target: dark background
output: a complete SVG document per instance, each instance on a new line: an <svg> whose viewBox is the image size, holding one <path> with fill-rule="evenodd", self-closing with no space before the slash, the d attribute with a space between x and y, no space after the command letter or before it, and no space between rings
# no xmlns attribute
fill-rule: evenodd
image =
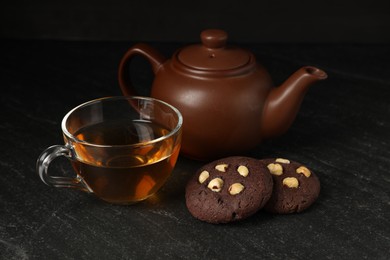
<svg viewBox="0 0 390 260"><path fill-rule="evenodd" d="M0 189L0 259L230 259L234 257L245 259L363 259L388 260L390 249L390 25L390 0L286 1L274 0L226 1L113 0L109 1L95 0L40 1L0 0ZM70 109L86 101L104 96L121 95L117 79L118 63L125 52L134 42L147 41L168 58L177 48L199 40L199 31L216 26L227 31L231 41L250 50L261 64L265 65L277 86L303 65L313 65L326 71L329 77L312 87L307 93L294 123L286 135L266 141L245 155L255 158L282 157L303 163L315 172L321 180L321 195L313 206L301 214L275 215L260 211L249 219L227 225L212 225L196 220L187 210L184 197L186 183L203 164L180 156L171 178L155 198L127 207L107 204L90 195L72 190L50 188L41 182L35 170L36 159L45 148L54 144L62 144L61 119ZM145 59L138 58L131 70L142 95L147 95L153 75ZM63 157L53 163L53 174L73 175L69 162Z"/></svg>
<svg viewBox="0 0 390 260"><path fill-rule="evenodd" d="M49 0L34 1L26 0L1 1L0 8L0 38L35 39L95 40L150 41L180 42L198 41L200 31L206 28L220 28L225 30L229 33L231 41L250 42L322 42L377 43L390 42L390 0L322 0L318 1L306 0L285 1L281 0L236 1L228 0L189 1L167 0L162 1L142 0L82 0L53 1Z"/></svg>

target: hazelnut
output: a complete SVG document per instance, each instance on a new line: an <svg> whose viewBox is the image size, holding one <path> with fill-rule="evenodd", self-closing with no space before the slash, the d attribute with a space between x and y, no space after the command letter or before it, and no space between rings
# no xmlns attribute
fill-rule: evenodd
<svg viewBox="0 0 390 260"><path fill-rule="evenodd" d="M209 189L215 192L220 192L224 183L222 179L220 178L215 178L213 179L209 182L208 187Z"/></svg>
<svg viewBox="0 0 390 260"><path fill-rule="evenodd" d="M242 165L238 167L237 171L240 175L244 177L248 176L249 172L249 170L246 166Z"/></svg>
<svg viewBox="0 0 390 260"><path fill-rule="evenodd" d="M267 167L269 170L271 174L276 175L278 176L283 174L283 168L280 164L276 163L270 163L272 164L268 164Z"/></svg>
<svg viewBox="0 0 390 260"><path fill-rule="evenodd" d="M216 165L215 168L217 170L221 172L226 172L226 170L228 166L227 164L218 164L220 165Z"/></svg>
<svg viewBox="0 0 390 260"><path fill-rule="evenodd" d="M209 177L209 172L205 170L201 172L198 179L199 183L201 183L201 184L206 181Z"/></svg>
<svg viewBox="0 0 390 260"><path fill-rule="evenodd" d="M277 162L286 164L290 164L290 160L282 158L278 158L274 161Z"/></svg>
<svg viewBox="0 0 390 260"><path fill-rule="evenodd" d="M296 169L296 173L301 174L302 174L306 177L310 177L311 173L309 169L304 166L300 166L300 167Z"/></svg>
<svg viewBox="0 0 390 260"><path fill-rule="evenodd" d="M298 188L299 184L298 180L294 177L288 177L283 179L283 185L284 185L290 188Z"/></svg>
<svg viewBox="0 0 390 260"><path fill-rule="evenodd" d="M240 183L235 183L231 185L228 190L231 195L236 195L240 193L244 188L244 186Z"/></svg>

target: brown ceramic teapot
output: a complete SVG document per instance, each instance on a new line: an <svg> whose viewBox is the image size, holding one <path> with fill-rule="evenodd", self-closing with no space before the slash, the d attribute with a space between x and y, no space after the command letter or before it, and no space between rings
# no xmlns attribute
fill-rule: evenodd
<svg viewBox="0 0 390 260"><path fill-rule="evenodd" d="M138 44L129 49L121 60L119 68L119 81L122 92L126 95L137 95L131 83L129 72L130 62L135 55L144 56L150 63L155 77L151 91L152 97L166 101L179 109L184 117L183 127L182 154L193 159L210 160L229 155L239 154L256 146L265 138L271 138L282 134L290 127L298 111L305 93L309 86L317 81L328 77L325 72L317 68L309 66L300 69L292 75L280 87L274 87L271 78L265 68L256 62L253 54L243 49L237 47L226 45L227 35L223 30L210 29L202 32L201 37L202 44L191 45L178 50L173 55L171 59L164 58L160 53L150 46L145 44Z"/></svg>

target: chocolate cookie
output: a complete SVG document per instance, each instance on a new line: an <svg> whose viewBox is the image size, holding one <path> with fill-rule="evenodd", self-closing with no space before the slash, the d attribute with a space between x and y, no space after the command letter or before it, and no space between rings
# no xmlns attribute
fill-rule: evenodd
<svg viewBox="0 0 390 260"><path fill-rule="evenodd" d="M272 193L272 177L266 170L258 160L251 158L234 156L236 157L229 157L212 162L200 168L196 173L189 181L186 188L186 205L191 214L197 219L211 223L226 223L243 219L252 215L265 205Z"/></svg>
<svg viewBox="0 0 390 260"><path fill-rule="evenodd" d="M260 160L263 164L266 169L267 167L273 178L273 184L274 182L273 192L271 197L264 207L264 210L274 213L284 214L300 212L311 206L316 200L320 192L320 182L316 175L306 167L299 163L280 158L275 159L266 159Z"/></svg>

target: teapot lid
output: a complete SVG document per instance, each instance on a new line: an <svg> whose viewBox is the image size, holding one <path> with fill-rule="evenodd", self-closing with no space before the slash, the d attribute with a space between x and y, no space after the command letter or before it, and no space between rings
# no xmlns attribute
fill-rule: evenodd
<svg viewBox="0 0 390 260"><path fill-rule="evenodd" d="M249 52L237 47L226 45L227 38L227 34L224 30L209 29L201 32L201 38L202 44L191 45L184 48L178 52L177 57L180 62L186 66L194 69L201 70L211 71L230 70L240 68L246 65L250 62L251 55Z"/></svg>

